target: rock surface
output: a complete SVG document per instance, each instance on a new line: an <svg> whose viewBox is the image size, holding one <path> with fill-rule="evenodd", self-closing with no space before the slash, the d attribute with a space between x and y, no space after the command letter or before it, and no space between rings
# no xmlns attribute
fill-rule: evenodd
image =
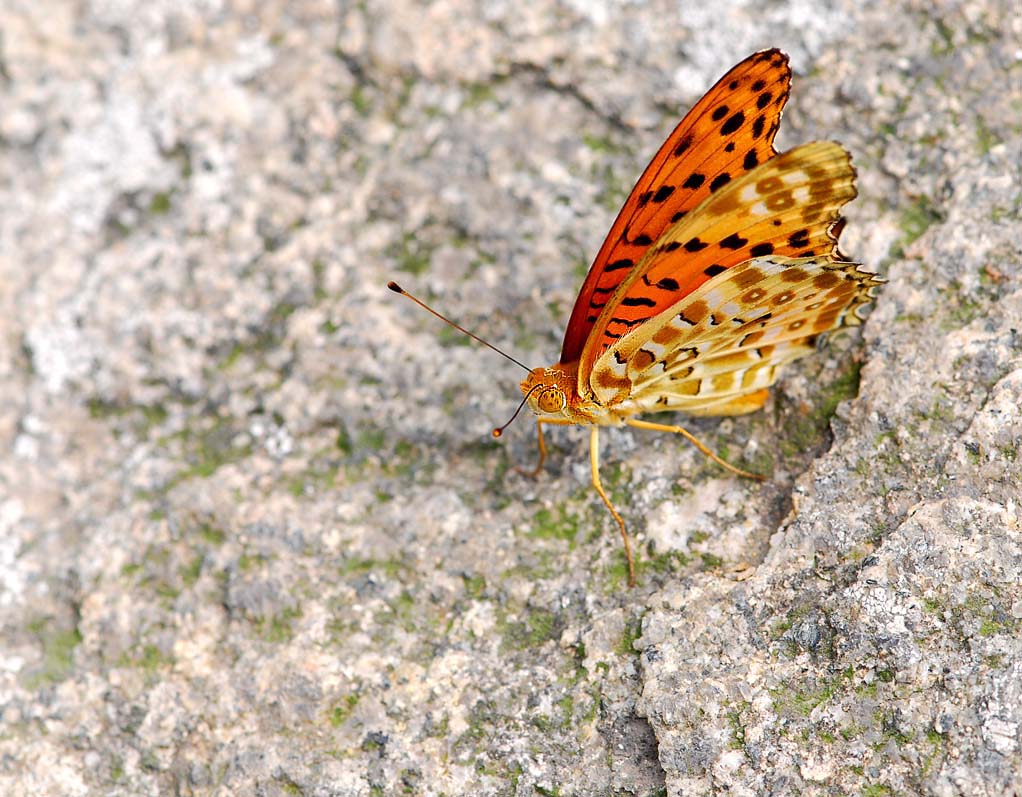
<svg viewBox="0 0 1022 797"><path fill-rule="evenodd" d="M7 795L830 795L1010 795L1022 792L1022 530L1022 23L1010 3L779 4L569 3L372 2L148 3L125 1L10 5L0 38L0 650L0 793ZM722 72L750 52L775 45L790 53L797 77L778 146L831 137L855 153L861 197L850 207L842 248L889 279L861 333L843 334L788 370L762 413L731 420L697 419L689 428L737 462L773 475L764 485L732 479L679 440L623 429L604 434L603 478L637 538L641 585L627 591L618 535L590 486L584 431L555 429L546 474L530 480L513 469L536 455L530 423L518 421L498 444L488 433L514 411L521 372L385 290L391 277L528 364L552 362L579 282L630 185L676 120Z"/></svg>

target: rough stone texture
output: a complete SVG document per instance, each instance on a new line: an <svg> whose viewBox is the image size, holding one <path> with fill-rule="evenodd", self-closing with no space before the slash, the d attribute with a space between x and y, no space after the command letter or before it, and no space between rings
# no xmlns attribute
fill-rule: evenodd
<svg viewBox="0 0 1022 797"><path fill-rule="evenodd" d="M1010 795L1022 791L1022 332L1022 23L1011 3L718 3L492 2L12 2L0 21L0 794L9 795L530 795L857 794ZM789 51L798 75L778 144L834 137L855 153L862 197L851 207L843 248L890 279L862 333L835 337L819 354L790 368L763 412L737 420L697 420L690 428L737 462L773 474L764 485L730 479L679 440L619 429L604 435L604 476L638 541L641 586L625 591L619 539L589 485L584 433L555 430L547 474L533 481L513 470L536 455L529 423L518 422L498 444L487 433L514 410L521 373L384 289L393 277L530 365L554 360L575 290L629 186L678 116L733 62L768 45Z"/></svg>

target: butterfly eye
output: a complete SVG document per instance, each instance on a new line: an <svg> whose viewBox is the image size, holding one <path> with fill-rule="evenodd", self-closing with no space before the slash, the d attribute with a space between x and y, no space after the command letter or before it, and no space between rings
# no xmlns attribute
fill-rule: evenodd
<svg viewBox="0 0 1022 797"><path fill-rule="evenodd" d="M537 404L540 410L545 413L556 413L561 411L566 405L566 399L563 391L557 388L551 387L541 391L538 397Z"/></svg>

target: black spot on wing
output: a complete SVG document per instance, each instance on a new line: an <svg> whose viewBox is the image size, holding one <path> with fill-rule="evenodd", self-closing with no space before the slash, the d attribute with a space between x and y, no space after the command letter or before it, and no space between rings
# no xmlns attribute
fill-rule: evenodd
<svg viewBox="0 0 1022 797"><path fill-rule="evenodd" d="M698 189L705 181L705 175L698 173L692 173L685 181L682 187L688 189Z"/></svg>
<svg viewBox="0 0 1022 797"><path fill-rule="evenodd" d="M700 251L709 245L700 241L698 237L694 237L685 243L684 246L685 250L691 252L696 252Z"/></svg>
<svg viewBox="0 0 1022 797"><path fill-rule="evenodd" d="M729 113L729 109L727 105L721 105L712 112L711 117L714 121L719 121L725 117Z"/></svg>
<svg viewBox="0 0 1022 797"><path fill-rule="evenodd" d="M743 161L743 166L746 171L753 169L759 164L758 155L755 149L751 149L746 155Z"/></svg>
<svg viewBox="0 0 1022 797"><path fill-rule="evenodd" d="M687 134L676 146L673 153L674 157L679 157L691 146L692 140L692 136Z"/></svg>
<svg viewBox="0 0 1022 797"><path fill-rule="evenodd" d="M609 272L628 269L634 266L634 261L630 259L621 259L608 264L603 271Z"/></svg>
<svg viewBox="0 0 1022 797"><path fill-rule="evenodd" d="M730 173L724 172L715 177L710 184L710 191L714 192L731 181Z"/></svg>
<svg viewBox="0 0 1022 797"><path fill-rule="evenodd" d="M718 244L723 248L734 250L740 249L748 244L748 239L740 237L737 233L734 233L721 240Z"/></svg>
<svg viewBox="0 0 1022 797"><path fill-rule="evenodd" d="M753 123L752 132L753 138L756 139L760 138L764 130L766 119L764 115L760 115Z"/></svg>
<svg viewBox="0 0 1022 797"><path fill-rule="evenodd" d="M720 134L723 136L731 135L741 128L745 121L744 112L738 111L729 118L720 129Z"/></svg>
<svg viewBox="0 0 1022 797"><path fill-rule="evenodd" d="M750 248L749 252L752 257L759 257L772 254L774 250L773 244L767 242L765 243L758 244Z"/></svg>
<svg viewBox="0 0 1022 797"><path fill-rule="evenodd" d="M621 305L633 307L656 307L656 302L653 300L646 297L626 297L621 301Z"/></svg>
<svg viewBox="0 0 1022 797"><path fill-rule="evenodd" d="M704 269L704 274L711 277L715 276L727 270L726 268L718 264L713 264Z"/></svg>
<svg viewBox="0 0 1022 797"><path fill-rule="evenodd" d="M673 194L676 186L664 185L660 187L652 198L653 202L658 204L663 202Z"/></svg>
<svg viewBox="0 0 1022 797"><path fill-rule="evenodd" d="M801 229L791 235L788 240L788 244L793 248L803 248L809 245L808 239L809 233L809 229Z"/></svg>

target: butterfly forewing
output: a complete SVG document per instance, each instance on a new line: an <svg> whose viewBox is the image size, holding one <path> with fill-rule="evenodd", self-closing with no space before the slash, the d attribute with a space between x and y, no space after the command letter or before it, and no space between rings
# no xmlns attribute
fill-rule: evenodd
<svg viewBox="0 0 1022 797"><path fill-rule="evenodd" d="M648 321L608 350L596 361L591 380L597 401L608 407L633 402L635 412L676 409L693 414L724 414L756 408L737 403L745 409L723 410L728 404L772 385L780 366L811 351L817 336L838 326L857 323L856 309L871 299L871 290L879 282L873 274L860 271L854 264L836 263L826 258L795 259L772 256L747 261L702 284L688 296Z"/></svg>
<svg viewBox="0 0 1022 797"><path fill-rule="evenodd" d="M668 229L722 185L775 156L772 144L790 88L791 73L786 56L776 49L754 54L730 70L689 112L658 151L637 182L601 247L577 298L566 331L560 359L564 364L578 359L595 321L615 290L649 248Z"/></svg>
<svg viewBox="0 0 1022 797"><path fill-rule="evenodd" d="M840 207L855 196L854 173L847 151L833 142L813 142L784 153L729 183L707 198L694 212L671 227L650 248L607 303L590 334L582 354L579 371L579 390L586 390L592 364L605 351L653 317L691 294L696 288L738 264L753 258L771 256L836 258L836 242L830 231L839 217ZM752 278L744 278L751 290Z"/></svg>

